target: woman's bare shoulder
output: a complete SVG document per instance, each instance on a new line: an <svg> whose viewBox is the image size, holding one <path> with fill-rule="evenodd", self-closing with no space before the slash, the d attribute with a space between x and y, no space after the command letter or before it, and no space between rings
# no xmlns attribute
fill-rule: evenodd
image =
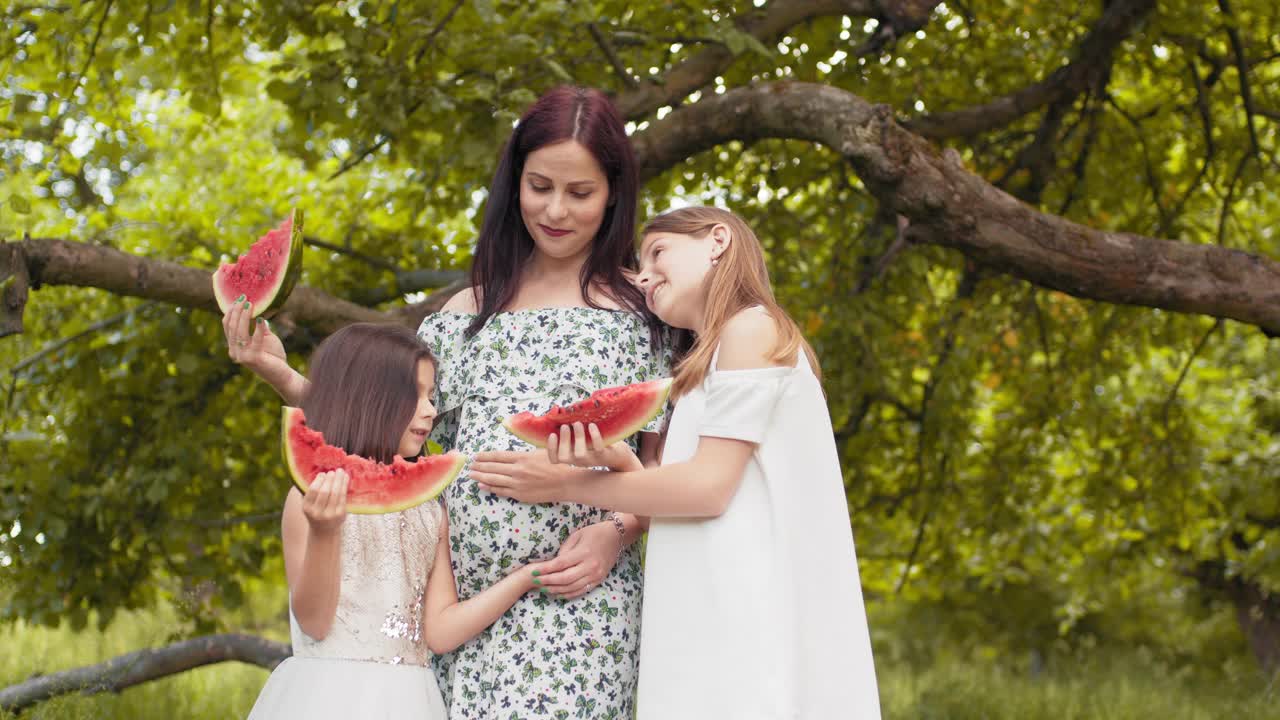
<svg viewBox="0 0 1280 720"><path fill-rule="evenodd" d="M444 311L464 313L477 313L479 308L478 299L480 295L477 287L471 287L462 290L452 296L442 309Z"/></svg>

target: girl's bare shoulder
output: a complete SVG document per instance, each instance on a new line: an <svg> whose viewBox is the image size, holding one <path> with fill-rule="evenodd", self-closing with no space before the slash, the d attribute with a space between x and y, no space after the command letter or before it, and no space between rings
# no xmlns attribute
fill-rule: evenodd
<svg viewBox="0 0 1280 720"><path fill-rule="evenodd" d="M717 369L726 370L763 368L786 365L772 361L769 357L779 338L778 327L771 315L756 308L747 308L737 313L727 321L719 336L720 352L717 363Z"/></svg>

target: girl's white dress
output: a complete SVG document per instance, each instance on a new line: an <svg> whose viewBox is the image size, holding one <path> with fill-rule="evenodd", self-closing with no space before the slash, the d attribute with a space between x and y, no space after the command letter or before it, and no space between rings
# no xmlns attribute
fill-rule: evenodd
<svg viewBox="0 0 1280 720"><path fill-rule="evenodd" d="M829 414L821 387L802 351L795 367L723 371L712 369L702 385L677 401L662 458L663 465L690 460L702 435L758 442L737 493L722 516L711 519L653 519L648 538L642 617L637 708L639 720L803 718L809 720L880 718L878 691L846 499Z"/></svg>
<svg viewBox="0 0 1280 720"><path fill-rule="evenodd" d="M272 672L249 716L250 720L346 720L361 719L445 720L446 710L430 664L431 656L422 633L426 583L433 564L443 508L435 501L402 512L380 515L348 515L342 527L341 556L341 587L334 624L324 640L316 640L304 634L290 610L293 655Z"/></svg>

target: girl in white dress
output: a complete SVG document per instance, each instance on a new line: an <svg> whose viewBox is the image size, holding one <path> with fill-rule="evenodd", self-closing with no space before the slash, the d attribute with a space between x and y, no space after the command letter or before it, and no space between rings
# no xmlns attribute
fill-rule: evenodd
<svg viewBox="0 0 1280 720"><path fill-rule="evenodd" d="M761 246L749 227L732 213L714 208L681 208L658 217L644 229L637 285L645 290L648 306L669 325L693 331L696 342L677 368L673 391L675 403L660 467L645 469L623 443L604 448L596 426L563 428L547 442L552 462L615 468L616 472L549 469L533 473L528 464L474 463L470 474L495 492L531 502L563 499L652 517L646 555L637 710L640 720L795 718L812 720L880 718L878 691L841 470L815 357L797 326L773 298Z"/></svg>
<svg viewBox="0 0 1280 720"><path fill-rule="evenodd" d="M527 592L541 584L538 575L559 570L553 563L527 564L464 602L459 602L451 566L446 512L435 501L394 514L346 515L347 474L338 470L317 475L306 496L292 488L284 504L282 527L286 572L290 593L290 618L293 656L274 669L250 714L251 720L349 720L353 718L444 720L447 713L430 664L431 654L448 652L479 634ZM434 421L435 361L426 344L407 328L358 323L341 329L322 342L312 358L309 387L302 404L309 426L321 431L329 444L381 462L418 456Z"/></svg>

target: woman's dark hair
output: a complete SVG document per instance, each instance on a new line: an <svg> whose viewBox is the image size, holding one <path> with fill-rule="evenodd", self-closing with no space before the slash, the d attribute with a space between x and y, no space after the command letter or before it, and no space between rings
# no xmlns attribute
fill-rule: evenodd
<svg viewBox="0 0 1280 720"><path fill-rule="evenodd" d="M399 441L411 420L417 404L417 366L422 359L437 364L427 345L410 330L404 326L359 323L343 327L322 341L311 357L309 373L310 386L301 404L308 426L322 433L326 442L347 452L389 464L398 451Z"/></svg>
<svg viewBox="0 0 1280 720"><path fill-rule="evenodd" d="M593 282L599 283L617 303L647 320L655 344L661 335L661 322L646 309L643 293L625 279L622 269L637 269L634 245L634 236L639 178L633 150L617 111L610 100L599 90L563 85L546 92L525 112L504 147L491 185L471 271L471 285L478 289L478 312L464 333L468 338L474 336L492 316L511 303L518 288L520 270L534 249L534 242L523 221L519 205L520 179L528 155L540 148L573 139L586 147L605 172L611 198L580 278L581 293L590 307L597 307L588 291Z"/></svg>

